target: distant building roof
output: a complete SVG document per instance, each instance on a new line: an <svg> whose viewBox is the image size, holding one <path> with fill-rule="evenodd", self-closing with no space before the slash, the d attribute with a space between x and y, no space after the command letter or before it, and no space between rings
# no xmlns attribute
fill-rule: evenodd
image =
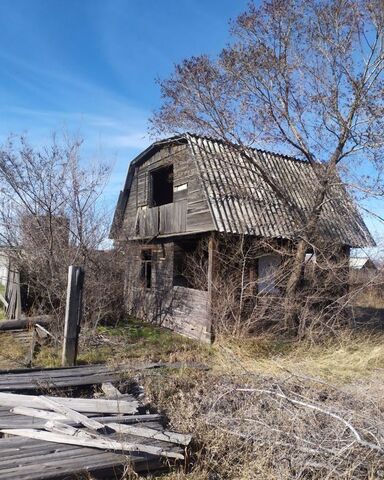
<svg viewBox="0 0 384 480"><path fill-rule="evenodd" d="M370 258L366 257L350 257L349 261L349 265L351 269L361 270L362 269L368 269L377 270L377 268L375 264Z"/></svg>
<svg viewBox="0 0 384 480"><path fill-rule="evenodd" d="M184 143L188 145L197 166L216 228L220 232L253 235L268 238L294 238L303 226L297 220L297 214L301 214L301 219L306 219L311 211L317 180L316 174L309 162L280 154L250 148L245 151L250 161L245 160L237 146L217 140L186 133L182 135L154 143L131 162L124 189L120 194L111 231L112 238L119 228L129 194L135 168L160 149L174 143ZM375 246L375 243L351 198L341 183L332 186L323 207L318 224L320 234L336 242L353 247ZM282 193L280 197L259 171L263 170Z"/></svg>

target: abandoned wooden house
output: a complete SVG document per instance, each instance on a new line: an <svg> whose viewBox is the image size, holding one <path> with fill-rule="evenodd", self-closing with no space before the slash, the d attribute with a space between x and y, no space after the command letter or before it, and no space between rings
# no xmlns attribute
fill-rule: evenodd
<svg viewBox="0 0 384 480"><path fill-rule="evenodd" d="M238 236L249 239L272 239L289 242L297 232L294 208L304 215L310 211L316 180L315 174L309 163L291 157L254 149L247 150L247 158L240 154L236 147L208 138L186 134L154 143L131 162L123 190L119 196L111 231L111 238L124 249L126 261L125 296L128 309L133 315L164 324L186 335L204 340L210 340L212 333L210 309L214 295L212 285L215 268L215 254L219 239ZM333 188L322 210L318 230L320 234L338 244L342 253L348 257L350 248L374 245L372 237L344 188L338 185ZM272 251L264 251L249 271L257 291L274 292L269 273L280 264L279 256ZM207 244L205 270L200 273L207 278L198 284L185 274L185 259L199 248L203 240ZM278 186L283 195L277 195L267 178L259 172L267 172L274 184Z"/></svg>

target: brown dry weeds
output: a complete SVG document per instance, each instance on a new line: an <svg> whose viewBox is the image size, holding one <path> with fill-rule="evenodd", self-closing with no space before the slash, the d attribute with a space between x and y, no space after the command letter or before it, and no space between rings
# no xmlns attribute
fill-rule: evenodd
<svg viewBox="0 0 384 480"><path fill-rule="evenodd" d="M370 336L363 333L332 340L326 345L267 345L272 341L264 339L244 341L235 348L232 342L213 347L212 368L209 372L186 370L177 373L163 372L142 378L150 401L167 414L171 426L176 430L193 433L195 440L186 470L167 475L167 480L270 479L341 479L345 480L360 479L374 480L384 478L384 379L382 367L384 358L384 338L380 335Z"/></svg>

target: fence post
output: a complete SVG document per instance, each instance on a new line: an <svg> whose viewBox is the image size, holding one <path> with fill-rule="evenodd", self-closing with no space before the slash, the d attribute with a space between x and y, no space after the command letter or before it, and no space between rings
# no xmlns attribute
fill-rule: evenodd
<svg viewBox="0 0 384 480"><path fill-rule="evenodd" d="M64 334L62 357L62 366L71 366L75 365L76 361L78 345L78 339L80 331L81 318L82 314L82 297L84 278L84 271L82 267L70 265L68 271L68 280L66 304Z"/></svg>

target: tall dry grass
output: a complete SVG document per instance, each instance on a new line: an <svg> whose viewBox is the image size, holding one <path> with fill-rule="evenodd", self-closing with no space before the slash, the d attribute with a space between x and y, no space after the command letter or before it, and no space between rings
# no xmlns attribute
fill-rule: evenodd
<svg viewBox="0 0 384 480"><path fill-rule="evenodd" d="M185 470L166 476L167 480L272 479L303 479L307 480L340 479L347 480L358 479L377 480L384 477L384 427L384 335L360 333L342 335L321 345L281 341L266 336L236 342L222 339L212 348L209 372L185 370L142 377L151 404L156 405L168 416L172 429L194 433L194 443L191 456ZM352 431L342 420L354 427L362 439L362 444L357 441ZM256 391L240 392L243 387Z"/></svg>

